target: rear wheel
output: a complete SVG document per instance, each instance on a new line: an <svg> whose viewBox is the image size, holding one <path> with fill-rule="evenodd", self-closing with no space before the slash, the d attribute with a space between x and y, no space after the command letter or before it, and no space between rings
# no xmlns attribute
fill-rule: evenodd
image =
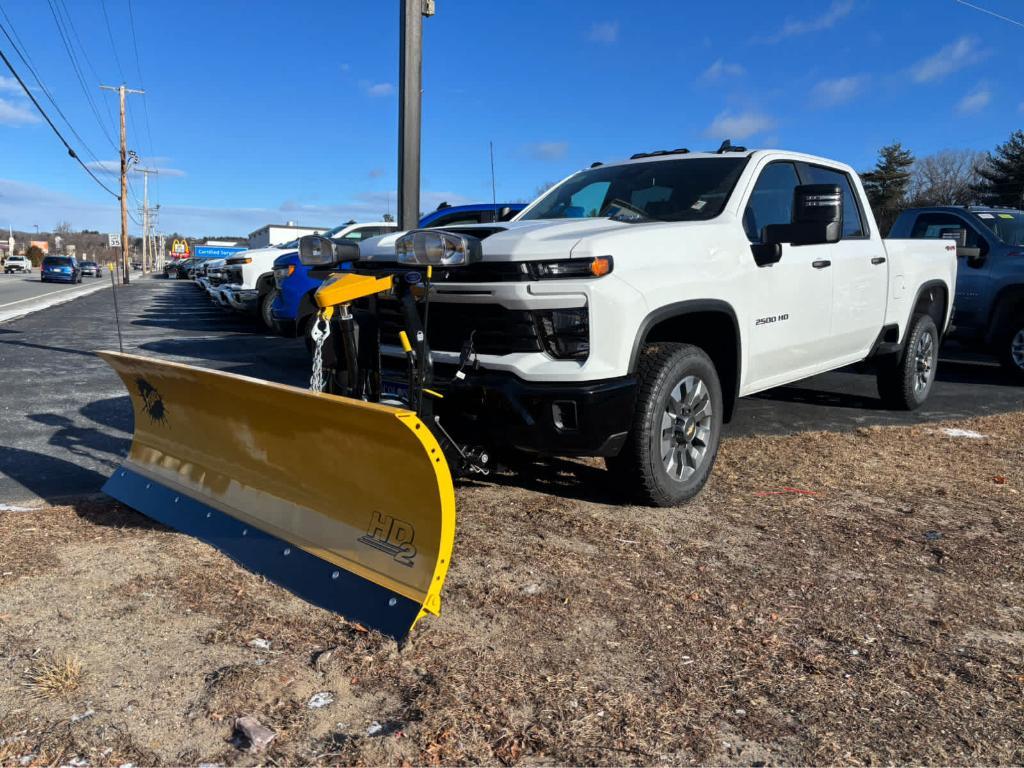
<svg viewBox="0 0 1024 768"><path fill-rule="evenodd" d="M638 368L638 390L633 423L626 443L620 455L606 459L608 469L625 488L645 504L667 507L689 500L702 489L712 469L719 445L723 410L720 382L713 363L704 351L695 346L677 343L660 343L647 346L642 352Z"/></svg>
<svg viewBox="0 0 1024 768"><path fill-rule="evenodd" d="M935 323L928 314L914 315L908 332L901 359L898 363L884 367L878 372L877 383L879 394L886 407L898 410L915 410L926 401L935 379L938 360L939 336Z"/></svg>

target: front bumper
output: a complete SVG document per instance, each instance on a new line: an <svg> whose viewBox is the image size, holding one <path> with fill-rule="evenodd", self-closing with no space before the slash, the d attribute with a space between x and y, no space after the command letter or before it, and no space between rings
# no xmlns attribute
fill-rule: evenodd
<svg viewBox="0 0 1024 768"><path fill-rule="evenodd" d="M482 370L468 373L465 380L445 383L455 371L446 372L443 366L437 372L433 388L445 396L435 406L445 428L462 441L495 449L506 447L548 455L613 456L620 452L633 419L637 382L633 376L587 382L555 383L528 382L508 373Z"/></svg>
<svg viewBox="0 0 1024 768"><path fill-rule="evenodd" d="M221 296L228 306L238 311L247 312L256 312L260 292L254 289L242 289L235 287L227 287L221 289Z"/></svg>

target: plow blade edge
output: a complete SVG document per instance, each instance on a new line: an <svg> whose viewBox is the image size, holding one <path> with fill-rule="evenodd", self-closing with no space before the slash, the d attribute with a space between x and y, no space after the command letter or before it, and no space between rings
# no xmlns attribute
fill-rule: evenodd
<svg viewBox="0 0 1024 768"><path fill-rule="evenodd" d="M454 494L450 472L439 444L413 412L130 354L99 352L124 381L134 406L135 428L129 457L104 486L105 492L155 520L210 543L246 567L282 585L308 601L400 639L425 612L439 613L441 588L450 560L455 528Z"/></svg>

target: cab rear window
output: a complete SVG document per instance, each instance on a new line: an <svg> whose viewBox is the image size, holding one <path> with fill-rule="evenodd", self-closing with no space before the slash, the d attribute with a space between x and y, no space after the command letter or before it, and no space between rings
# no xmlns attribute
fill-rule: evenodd
<svg viewBox="0 0 1024 768"><path fill-rule="evenodd" d="M71 266L71 259L67 257L46 257L43 261L43 266Z"/></svg>

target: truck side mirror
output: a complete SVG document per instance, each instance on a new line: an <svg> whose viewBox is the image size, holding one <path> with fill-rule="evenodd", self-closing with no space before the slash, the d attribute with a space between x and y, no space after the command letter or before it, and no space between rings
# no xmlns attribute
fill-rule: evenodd
<svg viewBox="0 0 1024 768"><path fill-rule="evenodd" d="M319 267L331 267L345 262L358 261L360 257L359 247L356 241L344 239L334 241L321 235L308 235L300 238L299 243L299 258L301 263L306 266Z"/></svg>
<svg viewBox="0 0 1024 768"><path fill-rule="evenodd" d="M956 254L958 258L965 257L969 267L976 268L980 267L985 263L985 258L980 247L970 247L957 245Z"/></svg>
<svg viewBox="0 0 1024 768"><path fill-rule="evenodd" d="M761 240L766 244L778 244L787 243L794 246L837 243L841 238L843 223L843 196L838 184L808 184L796 186L794 192L792 220L790 224L765 225Z"/></svg>
<svg viewBox="0 0 1024 768"><path fill-rule="evenodd" d="M496 221L502 222L509 221L516 213L508 206L503 206L498 210L497 214Z"/></svg>

